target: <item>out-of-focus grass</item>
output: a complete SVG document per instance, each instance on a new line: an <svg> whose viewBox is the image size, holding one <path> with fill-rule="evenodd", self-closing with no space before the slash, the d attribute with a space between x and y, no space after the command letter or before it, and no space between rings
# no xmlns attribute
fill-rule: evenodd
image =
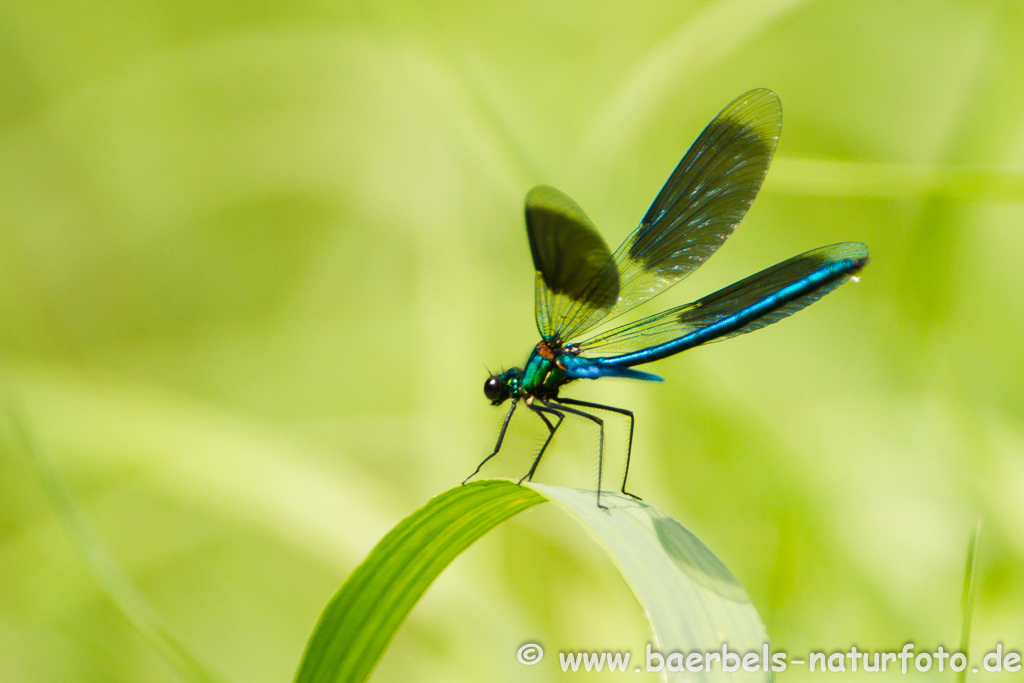
<svg viewBox="0 0 1024 683"><path fill-rule="evenodd" d="M961 600L961 636L958 650L970 659L970 637L973 614L975 594L975 574L983 521L979 520L974 532L969 539ZM964 667L956 677L957 683L964 683L967 677L968 667Z"/></svg>
<svg viewBox="0 0 1024 683"><path fill-rule="evenodd" d="M223 683L221 678L193 656L190 652L167 627L161 615L157 613L119 568L96 538L64 484L54 473L44 455L38 452L14 408L6 404L3 434L8 452L19 453L37 476L39 484L77 551L108 598L115 604L136 630L184 680L196 683Z"/></svg>
<svg viewBox="0 0 1024 683"><path fill-rule="evenodd" d="M191 649L232 680L286 680L325 600L380 537L412 509L465 477L492 443L500 418L480 395L485 368L520 363L533 342L532 276L520 212L527 187L545 181L573 195L613 244L629 232L698 130L732 97L754 86L772 87L786 114L777 163L746 220L719 255L656 305L681 303L807 248L851 238L869 243L873 258L859 285L845 287L791 321L657 364L664 386L611 381L574 386L572 395L630 407L639 416L631 479L638 493L697 531L747 586L777 645L794 652L956 641L963 536L979 512L987 519L972 640L975 651L1024 643L1021 603L1024 376L1024 214L1018 205L1024 148L1020 5L1002 2L720 3L518 3L514 8L465 3L115 4L6 3L0 16L0 380L113 556ZM608 562L540 508L503 527L451 566L414 612L375 673L376 680L515 680L560 677L554 669L509 667L517 646L535 637L550 651L596 647L643 651L644 621ZM173 674L100 592L23 463L6 451L0 465L0 676L18 681L173 680ZM543 482L591 486L594 434L570 424L537 474ZM521 474L543 430L516 421L507 452L487 474Z"/></svg>

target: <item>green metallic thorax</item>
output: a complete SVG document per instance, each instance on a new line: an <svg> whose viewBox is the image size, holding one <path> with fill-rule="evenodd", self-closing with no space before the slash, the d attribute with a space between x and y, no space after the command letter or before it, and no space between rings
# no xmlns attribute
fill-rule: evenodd
<svg viewBox="0 0 1024 683"><path fill-rule="evenodd" d="M566 380L566 369L558 363L555 356L542 341L532 352L523 371L521 383L519 389L522 394L531 396L536 395L541 397L556 396L558 389Z"/></svg>

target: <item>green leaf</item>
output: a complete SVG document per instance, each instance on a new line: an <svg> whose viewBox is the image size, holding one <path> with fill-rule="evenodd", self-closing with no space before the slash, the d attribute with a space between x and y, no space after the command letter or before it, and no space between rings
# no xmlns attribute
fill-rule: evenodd
<svg viewBox="0 0 1024 683"><path fill-rule="evenodd" d="M489 529L529 507L549 499L579 521L610 556L643 607L652 629L652 647L663 653L722 650L723 642L734 653L761 652L768 641L763 624L747 594L736 578L698 538L672 518L652 506L611 493L601 493L608 510L598 509L593 492L535 484L519 486L505 480L481 481L446 491L412 514L386 535L328 603L309 641L295 680L299 683L317 682L352 683L365 681L402 622L431 583L450 562ZM771 672L723 672L719 664L714 671L696 674L701 681L772 681ZM661 669L662 680L689 680L692 674ZM634 662L641 666L646 653L634 653Z"/></svg>

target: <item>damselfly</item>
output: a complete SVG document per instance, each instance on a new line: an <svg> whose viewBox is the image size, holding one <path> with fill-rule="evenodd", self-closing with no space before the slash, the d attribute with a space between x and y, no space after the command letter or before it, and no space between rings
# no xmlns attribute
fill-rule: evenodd
<svg viewBox="0 0 1024 683"><path fill-rule="evenodd" d="M593 421L600 429L597 501L599 507L604 449L604 421L587 410L607 410L629 418L629 442L621 492L631 496L626 490L634 423L632 411L559 396L561 388L573 380L618 377L660 381L660 376L632 369L697 346L750 332L780 320L804 308L851 278L868 262L868 247L856 241L821 247L782 262L694 302L673 308L583 339L583 334L665 291L701 266L735 229L757 195L775 151L781 127L781 104L772 90L755 89L732 101L703 131L684 156L633 233L612 253L586 214L573 200L550 186L537 186L526 195L526 228L535 269L535 319L541 338L524 365L487 378L483 391L495 406L511 400L494 449L467 480L499 452L513 414L521 401L545 424L549 434L521 481L533 478L541 459L567 414Z"/></svg>

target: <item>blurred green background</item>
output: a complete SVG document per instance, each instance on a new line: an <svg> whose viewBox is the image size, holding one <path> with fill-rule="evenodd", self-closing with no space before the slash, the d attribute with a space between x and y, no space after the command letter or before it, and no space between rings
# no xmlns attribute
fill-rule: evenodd
<svg viewBox="0 0 1024 683"><path fill-rule="evenodd" d="M1024 393L1024 171L1024 7L1019 2L728 0L717 2L292 2L15 2L0 4L0 385L43 455L67 483L101 542L187 645L232 681L288 681L326 599L387 530L428 498L460 482L491 448L503 414L481 395L487 370L520 364L535 341L532 269L522 221L522 198L532 184L550 183L577 199L614 246L631 230L699 130L731 99L754 86L775 89L786 111L778 157L747 220L710 264L654 304L676 306L801 251L837 241L864 240L873 256L862 278L780 325L655 364L665 385L612 380L574 385L568 395L632 408L638 415L631 488L702 536L747 587L777 647L796 656L809 650L957 646L964 552L977 515L985 518L973 645L1024 647ZM612 647L640 653L648 638L643 616L606 557L559 511L541 505L502 527L453 564L416 609L375 672L378 681L560 680L555 651ZM177 678L103 594L62 527L30 466L5 437L0 455L0 679L14 681L171 681ZM538 471L547 483L593 487L596 433L572 424ZM507 450L487 475L521 475L544 433L538 421L516 418ZM541 642L552 659L529 669L515 662L516 647ZM780 680L809 679L806 669L790 669Z"/></svg>

